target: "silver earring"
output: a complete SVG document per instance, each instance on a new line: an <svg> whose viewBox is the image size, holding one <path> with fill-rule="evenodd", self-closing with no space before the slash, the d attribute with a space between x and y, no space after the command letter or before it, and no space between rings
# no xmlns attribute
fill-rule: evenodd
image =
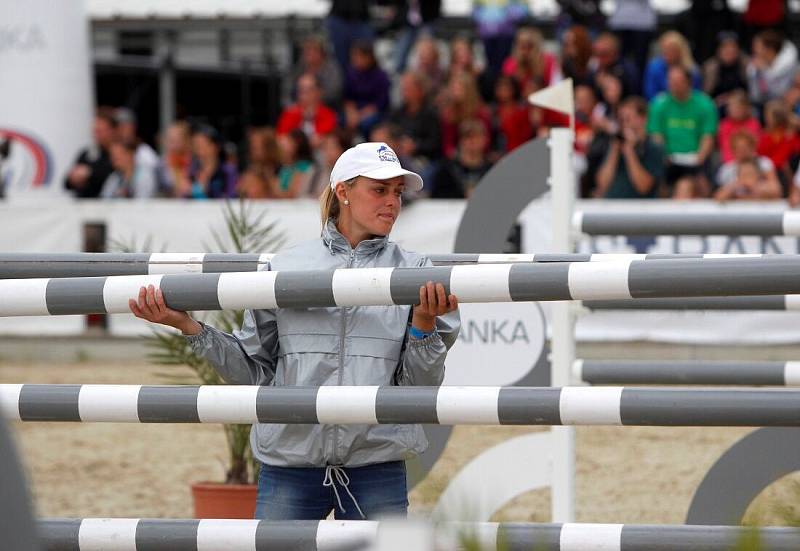
<svg viewBox="0 0 800 551"><path fill-rule="evenodd" d="M349 200L345 199L347 200L344 200L344 205L347 206L350 204Z"/></svg>

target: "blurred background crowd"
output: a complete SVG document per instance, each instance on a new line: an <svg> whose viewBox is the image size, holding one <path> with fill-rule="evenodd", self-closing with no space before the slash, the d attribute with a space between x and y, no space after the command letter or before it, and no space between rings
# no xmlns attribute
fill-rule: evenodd
<svg viewBox="0 0 800 551"><path fill-rule="evenodd" d="M80 152L66 176L65 185L76 197L125 198L171 197L193 199L232 197L288 199L315 196L327 185L333 163L346 148L361 141L385 141L395 150L404 165L422 174L426 185L420 195L435 198L467 198L495 162L528 140L571 123L568 115L532 106L526 99L534 92L570 77L574 85L575 162L584 198L645 198L788 199L792 205L800 202L800 178L795 178L800 150L800 61L791 28L793 11L787 0L749 0L740 11L730 9L725 0L694 1L666 25L649 0L618 0L610 7L598 0L558 0L558 15L545 26L525 1L474 1L469 24L458 30L446 25L440 0L381 1L333 0L328 14L313 32L291 34L290 59L264 116L222 122L179 104L170 125L148 132L139 122L149 108L135 96L123 105L97 107L91 147ZM214 94L199 84L191 92L196 95Z"/></svg>

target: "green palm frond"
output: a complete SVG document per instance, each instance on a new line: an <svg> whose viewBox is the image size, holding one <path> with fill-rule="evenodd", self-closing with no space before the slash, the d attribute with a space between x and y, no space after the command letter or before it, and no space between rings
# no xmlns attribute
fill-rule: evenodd
<svg viewBox="0 0 800 551"><path fill-rule="evenodd" d="M278 251L287 241L276 221L267 221L267 210L256 211L253 205L240 200L236 203L225 201L223 208L225 230L223 234L211 227L214 246L205 248L224 253L260 253ZM224 384L222 378L206 360L194 354L186 339L180 334L165 329L155 329L146 344L151 350L147 357L156 364L172 366L188 366L194 373L196 382L206 385ZM229 456L226 478L226 483L242 483L255 482L258 476L257 461L253 458L249 443L250 425L229 424L224 427ZM229 334L242 326L245 311L220 311L211 313L203 321ZM164 379L173 383L187 384L187 377L174 374L165 374Z"/></svg>

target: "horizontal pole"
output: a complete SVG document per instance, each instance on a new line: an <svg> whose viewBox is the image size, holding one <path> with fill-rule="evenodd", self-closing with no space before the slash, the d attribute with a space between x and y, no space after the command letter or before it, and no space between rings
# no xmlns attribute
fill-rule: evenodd
<svg viewBox="0 0 800 551"><path fill-rule="evenodd" d="M141 286L152 285L162 289L167 305L175 309L191 311L201 310L328 307L417 304L420 286L429 281L440 282L463 303L528 301L580 300L747 295L778 295L800 293L800 258L775 256L767 258L704 259L555 263L500 264L419 268L384 268L290 271L239 272L215 274L181 274L72 278L0 279L0 316L55 315L129 312L128 300L136 296Z"/></svg>
<svg viewBox="0 0 800 551"><path fill-rule="evenodd" d="M257 271L266 267L275 253L252 254L234 253L51 253L45 254L8 253L0 255L0 279L91 277L188 273L220 273ZM525 254L496 254L451 253L427 255L434 265L518 263L533 262L592 262L616 260L638 260L708 258L766 257L771 255L731 254L613 254L608 253L584 254L553 254L547 253Z"/></svg>
<svg viewBox="0 0 800 551"><path fill-rule="evenodd" d="M792 295L707 297L693 298L647 298L632 300L596 300L584 301L582 305L592 311L609 310L724 310L789 311L800 310L800 295Z"/></svg>
<svg viewBox="0 0 800 551"><path fill-rule="evenodd" d="M800 386L800 362L740 361L714 361L702 360L680 361L602 360L576 360L573 371L575 379L594 385L627 385L636 384L659 385L726 385L749 386Z"/></svg>
<svg viewBox="0 0 800 551"><path fill-rule="evenodd" d="M328 386L318 387L81 385L0 384L0 410L7 419L26 421L185 423L367 424L514 425L626 425L649 426L800 426L800 390L776 389L679 389L620 387L464 387Z"/></svg>
<svg viewBox="0 0 800 551"><path fill-rule="evenodd" d="M254 549L301 549L312 551L363 549L379 540L382 523L373 521L274 521L214 519L133 519L87 518L83 519L42 519L38 523L44 551L84 551L100 549L107 551L140 550L168 548L172 551L195 551L199 549L224 549L228 551L250 551ZM455 535L483 550L592 551L612 551L635 550L684 551L688 549L703 549L709 551L731 551L749 537L757 537L761 548L773 551L794 551L800 547L800 528L680 525L487 523L444 523L437 525L435 537L442 544Z"/></svg>
<svg viewBox="0 0 800 551"><path fill-rule="evenodd" d="M573 217L573 228L575 232L591 235L689 235L704 236L717 235L740 236L800 236L800 212L792 211L767 213L755 212L731 212L713 213L673 211L624 213L602 212L587 212L577 211Z"/></svg>

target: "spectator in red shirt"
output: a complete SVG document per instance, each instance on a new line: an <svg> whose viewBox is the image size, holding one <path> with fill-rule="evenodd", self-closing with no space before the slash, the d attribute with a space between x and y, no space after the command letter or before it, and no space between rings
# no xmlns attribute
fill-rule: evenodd
<svg viewBox="0 0 800 551"><path fill-rule="evenodd" d="M487 136L491 136L491 113L482 100L474 77L464 72L454 75L449 82L444 94L440 111L442 135L442 151L445 157L452 158L455 154L458 146L459 134L459 127L465 120L477 119L484 125ZM489 151L489 140L486 140L486 153Z"/></svg>
<svg viewBox="0 0 800 551"><path fill-rule="evenodd" d="M511 76L503 75L497 78L495 86L495 101L493 117L493 121L495 128L495 148L498 155L508 153L533 137L533 129L528 118L528 107L521 102L519 85Z"/></svg>
<svg viewBox="0 0 800 551"><path fill-rule="evenodd" d="M720 123L718 135L721 158L723 163L733 160L734 156L731 146L731 137L740 130L744 130L752 134L757 143L761 135L761 126L754 114L747 95L743 90L735 90L727 94L727 115Z"/></svg>
<svg viewBox="0 0 800 551"><path fill-rule="evenodd" d="M316 76L310 73L299 76L297 87L297 103L286 108L280 115L277 126L277 133L281 135L286 134L297 128L304 132L313 146L317 147L321 141L321 137L333 131L337 125L337 115L333 110L325 106L321 100L321 90Z"/></svg>
<svg viewBox="0 0 800 551"><path fill-rule="evenodd" d="M800 139L789 124L789 111L782 99L768 101L765 107L765 128L758 145L758 153L770 159L774 165L782 184L786 188L791 180L791 174L790 161L800 153Z"/></svg>

